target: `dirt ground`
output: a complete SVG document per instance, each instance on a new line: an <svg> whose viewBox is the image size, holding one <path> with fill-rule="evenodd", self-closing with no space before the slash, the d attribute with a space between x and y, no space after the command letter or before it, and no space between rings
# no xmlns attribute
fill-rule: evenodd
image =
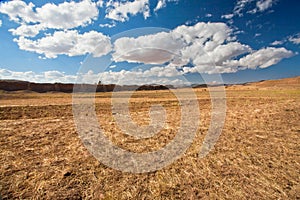
<svg viewBox="0 0 300 200"><path fill-rule="evenodd" d="M227 98L227 114L223 131L214 149L203 159L198 159L198 153L209 126L211 106L208 92L201 89L196 89L201 113L201 123L193 143L184 155L172 164L160 170L154 172L138 174L125 173L108 167L96 160L86 149L79 138L75 128L72 111L72 95L61 93L1 92L0 97L0 192L3 199L300 199L300 84L295 83L292 87L271 87L264 85L255 84L227 87L226 92ZM180 107L173 94L167 91L140 91L135 93L131 100L130 109L133 120L139 124L149 124L149 107L154 103L160 103L166 108L168 127L152 138L148 139L136 140L122 133L115 124L110 101L111 93L97 93L96 98L96 110L100 124L106 132L107 136L116 144L121 147L135 152L145 152L157 150L170 142L178 129L180 118Z"/></svg>

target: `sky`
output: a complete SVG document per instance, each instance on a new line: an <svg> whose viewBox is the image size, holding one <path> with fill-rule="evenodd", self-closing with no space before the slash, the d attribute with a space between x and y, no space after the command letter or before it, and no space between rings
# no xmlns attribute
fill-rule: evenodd
<svg viewBox="0 0 300 200"><path fill-rule="evenodd" d="M49 1L26 1L17 0L13 1L0 1L0 79L13 79L37 82L53 82L73 83L77 82L94 83L100 81L104 83L127 84L161 84L184 85L195 83L203 83L203 76L213 77L209 81L214 82L214 77L221 76L225 83L238 83L298 76L300 75L300 57L299 53L300 41L300 15L299 11L300 1L296 0L156 0L90 0L76 1L72 0L64 1L59 0Z"/></svg>

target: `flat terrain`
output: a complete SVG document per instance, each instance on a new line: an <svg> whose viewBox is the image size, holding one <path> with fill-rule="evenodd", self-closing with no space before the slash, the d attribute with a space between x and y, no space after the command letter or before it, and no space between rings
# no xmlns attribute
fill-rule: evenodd
<svg viewBox="0 0 300 200"><path fill-rule="evenodd" d="M198 159L198 153L209 126L210 122L211 101L208 92L203 89L195 89L198 99L201 115L200 125L193 143L184 155L172 164L159 171L149 173L137 174L126 173L109 168L98 161L88 152L80 140L75 128L72 110L72 94L56 93L10 92L0 92L0 193L3 199L202 199L300 199L300 83L299 78L287 79L282 81L254 83L237 86L230 86L226 88L227 102L227 113L223 132L213 150L203 159ZM139 91L134 93L130 101L130 110L132 119L139 124L149 124L150 119L148 113L150 106L155 103L160 103L165 107L167 114L167 127L152 138L136 140L125 134L116 126L111 107L111 93L96 93L96 110L100 124L106 132L107 137L114 143L123 148L134 152L147 152L156 150L168 144L175 135L180 125L180 106L174 95L168 91Z"/></svg>

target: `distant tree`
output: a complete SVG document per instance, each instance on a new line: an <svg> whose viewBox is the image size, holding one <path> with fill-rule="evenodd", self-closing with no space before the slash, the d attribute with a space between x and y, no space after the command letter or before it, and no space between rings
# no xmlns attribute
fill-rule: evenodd
<svg viewBox="0 0 300 200"><path fill-rule="evenodd" d="M98 84L98 85L102 84L102 83L99 79Z"/></svg>

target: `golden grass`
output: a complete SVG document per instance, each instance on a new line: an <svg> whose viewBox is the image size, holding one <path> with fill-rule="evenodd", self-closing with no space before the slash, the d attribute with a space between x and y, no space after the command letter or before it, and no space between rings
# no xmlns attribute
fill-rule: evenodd
<svg viewBox="0 0 300 200"><path fill-rule="evenodd" d="M227 113L225 125L222 134L215 147L204 159L198 159L198 153L210 122L210 111L211 107L208 92L196 89L201 110L201 123L194 142L182 158L163 169L155 172L140 174L124 173L105 166L92 157L82 144L76 132L72 113L71 94L54 93L38 94L34 93L14 94L7 93L1 94L0 121L0 193L4 199L161 199L300 199L300 154L299 149L300 135L300 93L298 88L278 89L246 88L241 87L235 88L229 87L227 91ZM180 109L173 95L167 91L140 91L135 93L131 100L130 109L133 120L140 124L149 124L148 108L154 103L162 103L167 111L167 122L169 128L162 131L151 139L136 140L122 133L115 124L111 110L110 99L111 93L98 93L96 97L96 106L99 122L107 132L107 136L116 144L123 148L136 152L146 152L158 149L170 142L176 133L180 116Z"/></svg>

